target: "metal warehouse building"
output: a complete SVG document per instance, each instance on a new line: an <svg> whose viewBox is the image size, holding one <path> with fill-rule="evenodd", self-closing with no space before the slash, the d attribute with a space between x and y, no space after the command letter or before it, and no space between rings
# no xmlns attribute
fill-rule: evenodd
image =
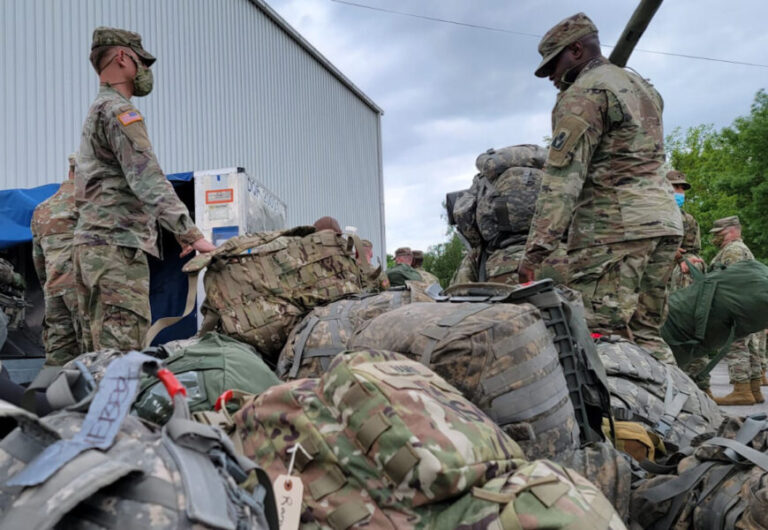
<svg viewBox="0 0 768 530"><path fill-rule="evenodd" d="M0 82L0 98L4 103L4 126L0 132L0 189L32 187L65 179L67 155L79 146L82 124L99 84L88 60L92 30L101 25L120 27L140 32L145 47L159 59L153 67L156 88L147 98L133 98L144 115L161 166L168 173L240 166L267 186L288 205L288 225L307 224L324 215L334 215L342 225L355 225L362 236L372 240L378 255L384 256L384 217L380 119L382 110L261 0L5 0L0 3L2 42L0 49L4 73Z"/></svg>

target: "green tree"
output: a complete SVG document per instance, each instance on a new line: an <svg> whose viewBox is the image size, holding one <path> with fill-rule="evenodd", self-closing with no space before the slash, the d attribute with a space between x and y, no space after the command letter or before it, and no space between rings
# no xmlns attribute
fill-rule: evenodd
<svg viewBox="0 0 768 530"><path fill-rule="evenodd" d="M428 251L424 253L424 269L433 274L439 279L442 287L447 287L450 283L450 281L462 260L465 252L465 246L451 227L448 232L449 239L445 242L429 247Z"/></svg>

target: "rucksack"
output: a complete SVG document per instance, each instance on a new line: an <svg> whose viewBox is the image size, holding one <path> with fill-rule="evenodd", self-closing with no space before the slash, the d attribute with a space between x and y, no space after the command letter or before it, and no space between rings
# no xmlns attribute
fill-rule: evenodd
<svg viewBox="0 0 768 530"><path fill-rule="evenodd" d="M514 438L530 458L552 456L579 445L579 431L565 378L553 341L537 309L529 304L477 303L413 303L385 313L362 325L349 342L349 348L382 348L401 353L429 367L455 387Z"/></svg>
<svg viewBox="0 0 768 530"><path fill-rule="evenodd" d="M132 351L109 365L86 415L62 410L41 419L7 403L0 401L0 414L5 435L0 442L0 527L7 528L197 528L277 528L277 517L271 485L266 474L252 462L236 453L230 441L220 430L191 422L181 386L170 372L161 368L157 359ZM127 414L134 399L142 369L149 369L165 382L174 401L174 415L160 431Z"/></svg>
<svg viewBox="0 0 768 530"><path fill-rule="evenodd" d="M368 274L370 266L360 262L354 257L355 247L359 255L364 255L359 238L353 237L347 240L330 230L316 231L314 227L299 226L288 230L250 234L232 238L210 253L198 255L186 264L182 270L190 275L190 292L194 291L193 286L197 273L207 267L204 279L206 298L203 305L204 321L201 330L209 331L217 328L236 339L253 345L266 357L276 357L283 346L290 330L305 314L313 308L362 291L363 278ZM153 324L146 340L148 345L159 330L179 319L175 318ZM195 306L189 297L185 315Z"/></svg>
<svg viewBox="0 0 768 530"><path fill-rule="evenodd" d="M611 395L611 409L615 418L620 420L641 422L661 437L664 442L682 448L688 446L694 437L717 429L723 419L719 407L678 367L661 362L640 347L629 341L616 337L604 337L597 341L597 349L608 377L608 385Z"/></svg>
<svg viewBox="0 0 768 530"><path fill-rule="evenodd" d="M357 328L365 322L383 313L413 302L433 302L432 298L425 293L424 284L419 282L407 282L406 286L397 290L391 290L378 294L360 294L313 309L300 323L293 328L279 357L276 370L279 377L285 379L293 379L301 377L318 377L325 372L334 356L347 349L347 343Z"/></svg>
<svg viewBox="0 0 768 530"><path fill-rule="evenodd" d="M476 160L476 168L485 177L492 180L499 176L510 168L517 167L523 167L539 169L543 169L545 163L548 155L548 150L537 145L531 144L522 144L496 149L492 148L479 155Z"/></svg>
<svg viewBox="0 0 768 530"><path fill-rule="evenodd" d="M638 483L632 494L631 516L634 524L651 529L730 529L734 528L755 529L768 527L768 424L765 413L742 419L730 417L723 422L716 434L694 440L694 447L668 458L669 466L654 465L652 471L659 476Z"/></svg>
<svg viewBox="0 0 768 530"><path fill-rule="evenodd" d="M292 473L303 485L302 524L315 528L423 528L437 512L446 508L443 502L462 494L517 466L522 456L521 449L486 416L443 379L422 365L395 353L375 350L338 355L320 379L301 379L270 388L259 397L248 400L235 415L236 436L242 443L245 455L260 462L272 478Z"/></svg>

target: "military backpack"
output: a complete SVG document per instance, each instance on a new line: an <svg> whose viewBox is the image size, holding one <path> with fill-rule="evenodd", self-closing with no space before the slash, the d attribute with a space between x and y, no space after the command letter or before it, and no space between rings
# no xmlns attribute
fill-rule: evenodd
<svg viewBox="0 0 768 530"><path fill-rule="evenodd" d="M11 330L15 330L23 325L27 305L25 299L25 294L26 284L22 276L14 270L13 265L5 259L0 258L0 309L5 315L5 325L6 331Z"/></svg>

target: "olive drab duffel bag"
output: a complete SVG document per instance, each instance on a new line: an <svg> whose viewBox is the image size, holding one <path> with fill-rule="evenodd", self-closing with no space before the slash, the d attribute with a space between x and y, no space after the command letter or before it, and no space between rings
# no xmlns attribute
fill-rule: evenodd
<svg viewBox="0 0 768 530"><path fill-rule="evenodd" d="M698 435L715 431L724 418L718 406L678 367L660 362L636 344L618 337L602 337L597 342L597 350L607 373L607 380L611 395L611 407L614 417L618 420L640 422L662 439L666 445L672 444L681 448L689 446L692 439Z"/></svg>
<svg viewBox="0 0 768 530"><path fill-rule="evenodd" d="M362 527L396 529L423 528L456 497L519 465L523 456L519 447L486 416L443 379L422 365L393 352L370 350L337 355L321 379L301 379L273 387L258 397L248 400L234 416L235 436L241 441L246 456L260 462L273 480L282 475L291 475L303 485L301 520L307 527L337 530Z"/></svg>
<svg viewBox="0 0 768 530"><path fill-rule="evenodd" d="M87 415L61 410L42 419L5 402L0 402L0 415L5 435L0 442L0 528L141 528L164 529L193 528L238 529L242 528L277 529L277 515L271 484L267 475L251 461L236 453L231 442L221 430L191 421L181 386L169 371L161 368L158 360L133 351L110 363L93 397ZM156 430L129 414L143 370L150 370L163 380L174 400L174 415L162 429Z"/></svg>
<svg viewBox="0 0 768 530"><path fill-rule="evenodd" d="M759 529L768 528L768 421L764 412L744 419L729 417L714 434L694 440L694 447L668 458L669 466L656 465L651 470L658 476L640 482L633 488L631 511L633 524L647 529Z"/></svg>
<svg viewBox="0 0 768 530"><path fill-rule="evenodd" d="M251 344L266 357L277 357L292 327L311 309L362 291L363 278L370 272L371 265L362 264L355 257L355 250L360 255L365 254L359 239L355 236L346 239L330 230L317 231L312 226L300 226L288 230L250 234L231 238L212 252L196 256L184 266L183 271L190 275L190 285L184 316L193 310L196 275L206 267L204 279L206 297L203 307L204 319L202 331L218 329L238 340ZM147 335L146 344L150 343L159 331L178 321L182 317L170 317L154 323Z"/></svg>
<svg viewBox="0 0 768 530"><path fill-rule="evenodd" d="M363 323L383 313L413 302L432 302L433 300L425 291L426 284L422 282L407 282L405 287L376 294L360 294L313 309L298 325L293 328L279 357L276 370L279 377L286 379L293 379L301 377L318 377L325 372L333 357L347 348L347 343L357 328Z"/></svg>
<svg viewBox="0 0 768 530"><path fill-rule="evenodd" d="M399 352L427 366L460 390L470 400L507 431L520 444L529 458L547 458L579 445L579 430L563 372L556 349L538 310L529 304L478 303L414 303L385 313L362 325L348 344L351 349L376 347Z"/></svg>

